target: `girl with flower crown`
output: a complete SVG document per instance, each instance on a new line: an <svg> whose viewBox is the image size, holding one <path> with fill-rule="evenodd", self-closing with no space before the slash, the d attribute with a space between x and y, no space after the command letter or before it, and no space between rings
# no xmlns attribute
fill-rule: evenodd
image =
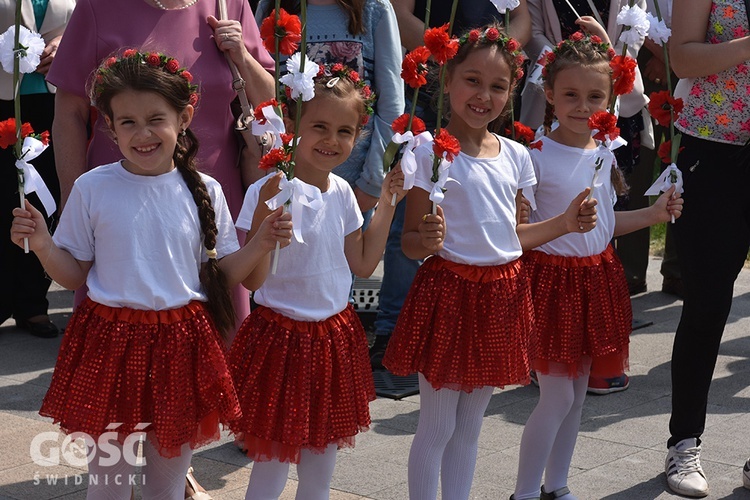
<svg viewBox="0 0 750 500"><path fill-rule="evenodd" d="M256 269L243 284L255 291L254 300L259 304L241 326L228 357L244 416L230 426L254 462L245 499L277 499L285 487L290 463L296 463L299 479L298 498L327 500L338 447L353 446L356 434L370 427L369 402L375 398L364 329L348 300L352 274L370 277L382 256L395 207L390 204L394 194L403 199L403 174L396 168L386 175L381 191L379 204L366 231L361 230L363 219L351 186L331 171L347 160L371 112L374 96L356 72L340 65L322 68L314 80L314 97L303 104L299 121L292 181L279 173L260 180L249 187L236 225L253 236L281 188L293 190L290 210L295 216L295 237L290 246L279 253L276 273L266 276L269 263ZM300 103L287 99L288 116L294 116ZM289 162L289 157L283 154L271 161ZM287 130L295 125L287 118Z"/></svg>
<svg viewBox="0 0 750 500"><path fill-rule="evenodd" d="M519 259L523 251L571 231L588 231L596 224L595 201L586 201L587 190L582 191L558 217L540 224L516 224L516 199L522 188L536 183L529 153L521 145L492 133L502 129L515 85L521 75L520 44L492 25L470 31L460 38L457 54L447 62L444 89L450 103L450 120L434 141L436 146L453 158L442 199L434 213L431 208L433 164L433 144L427 143L415 149L417 169L414 187L408 196L402 246L408 258L428 258L421 267L409 293L382 363L397 376L418 372L420 392L420 418L408 461L409 496L413 499L436 499L440 479L443 499L465 499L469 497L483 415L495 387L529 382L528 346L533 326L529 283Z"/></svg>
<svg viewBox="0 0 750 500"><path fill-rule="evenodd" d="M88 498L130 499L139 441L145 435L142 498L184 498L185 480L193 448L219 438L219 423L226 424L240 415L238 402L224 356L222 335L234 329L235 315L227 287L241 282L276 244L287 245L292 236L290 217L278 210L263 220L254 236L240 249L225 198L218 182L196 170L197 139L190 128L198 93L190 75L175 59L160 53L129 50L105 60L90 83L90 98L104 118L125 159L101 166L81 176L75 183L54 237L49 236L42 214L30 205L15 209L11 237L20 246L25 238L51 278L70 290L87 283L89 295L76 310L67 327L50 387L39 414L53 418L67 432L81 432L97 441L88 443L89 481Z"/></svg>
<svg viewBox="0 0 750 500"><path fill-rule="evenodd" d="M533 189L534 209L529 217L532 223L547 220L567 205L567 199L587 186L591 186L593 196L600 200L596 228L584 234L569 234L539 246L524 255L524 265L529 270L537 332L531 364L537 375L541 398L526 424L521 442L515 500L542 499L575 499L567 487L567 475L575 444L590 372L595 376L610 377L623 373L628 363L628 347L632 316L627 285L622 266L610 243L613 237L680 216L683 201L673 188L661 195L652 207L626 212L614 212L615 190L613 186L614 156L609 147L617 144L616 116L605 111L621 81L614 78L611 61L615 53L602 37L576 32L547 56L544 70L546 98L559 125L541 140L541 148L530 151L538 183ZM544 472L544 486L539 489Z"/></svg>

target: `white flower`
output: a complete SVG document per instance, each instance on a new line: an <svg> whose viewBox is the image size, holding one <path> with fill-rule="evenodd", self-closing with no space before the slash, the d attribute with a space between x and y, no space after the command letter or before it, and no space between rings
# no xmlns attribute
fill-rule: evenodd
<svg viewBox="0 0 750 500"><path fill-rule="evenodd" d="M633 5L632 7L627 6L623 6L617 17L617 25L630 26L630 31L635 31L640 37L644 37L648 34L649 26L649 20L646 12L638 6ZM627 42L622 38L626 36L626 31L622 33L620 40L624 43L632 44L634 42ZM626 37L632 40L636 35L631 34Z"/></svg>
<svg viewBox="0 0 750 500"><path fill-rule="evenodd" d="M24 26L21 26L19 37L19 65L20 73L31 73L35 71L40 62L40 57L46 45L43 39L38 33L32 32ZM0 37L0 63L5 71L9 73L13 73L15 25L11 25Z"/></svg>
<svg viewBox="0 0 750 500"><path fill-rule="evenodd" d="M286 63L287 74L281 77L280 81L291 89L291 97L296 100L301 95L303 101L310 101L314 96L314 78L317 74L319 70L319 65L305 56L305 63L304 72L300 74L301 52L297 52L289 57Z"/></svg>
<svg viewBox="0 0 750 500"><path fill-rule="evenodd" d="M648 36L650 38L655 42L661 44L666 44L671 35L671 31L663 20L659 21L657 17L647 14L649 23Z"/></svg>
<svg viewBox="0 0 750 500"><path fill-rule="evenodd" d="M519 6L521 0L490 0L491 2L496 8L499 12L504 14L508 10L513 10Z"/></svg>

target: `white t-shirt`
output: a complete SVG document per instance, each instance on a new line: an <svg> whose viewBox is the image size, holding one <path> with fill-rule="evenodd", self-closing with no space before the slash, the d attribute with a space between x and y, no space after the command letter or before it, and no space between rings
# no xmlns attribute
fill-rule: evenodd
<svg viewBox="0 0 750 500"><path fill-rule="evenodd" d="M516 231L516 209L515 198L518 190L536 183L531 161L527 149L517 143L498 136L501 152L494 158L475 158L460 152L448 170L449 179L445 185L444 200L439 204L445 213L446 232L443 248L437 255L450 261L479 266L502 265L520 257L522 250ZM415 186L430 192L434 186L431 181L432 171L432 143L427 143L414 150L418 165L415 180Z"/></svg>
<svg viewBox="0 0 750 500"><path fill-rule="evenodd" d="M564 212L575 196L591 185L594 175L596 158L600 153L600 149L582 149L563 145L547 137L542 137L542 150L532 150L531 154L538 183L533 190L537 208L531 213L530 222L538 222L547 220ZM601 167L592 196L597 199L597 224L593 230L586 233L569 233L538 247L537 250L553 255L582 257L600 254L605 250L613 237L615 221L613 208L616 197L611 181L611 164L605 164Z"/></svg>
<svg viewBox="0 0 750 500"><path fill-rule="evenodd" d="M81 261L94 261L87 278L88 296L94 301L113 307L126 307L144 310L162 310L180 307L194 300L207 301L199 280L200 263L206 259L197 207L188 188L177 169L158 176L146 176L131 174L118 162L98 167L84 174L76 180L54 236L55 243ZM220 185L211 177L201 174L212 200L218 230L216 248L219 258L238 250L239 246L235 230Z"/></svg>
<svg viewBox="0 0 750 500"><path fill-rule="evenodd" d="M254 294L254 299L258 304L266 306L283 315L299 321L321 321L343 311L348 303L352 279L344 251L344 240L346 236L359 229L364 222L353 191L347 182L334 174L329 174L329 188L322 193L323 205L317 212L305 206L303 210L301 229L304 243L299 243L293 237L290 245L280 250L277 273L268 275L264 283ZM252 184L248 189L236 224L239 229L249 231L252 225L253 214L258 203L260 189L269 178L268 176Z"/></svg>

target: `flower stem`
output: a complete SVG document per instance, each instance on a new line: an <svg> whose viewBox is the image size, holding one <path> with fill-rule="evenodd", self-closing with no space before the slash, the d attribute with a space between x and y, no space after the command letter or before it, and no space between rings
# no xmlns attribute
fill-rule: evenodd
<svg viewBox="0 0 750 500"><path fill-rule="evenodd" d="M15 157L20 159L22 151L22 145L21 132L22 128L21 115L20 92L20 54L17 50L19 47L21 16L21 0L16 0L15 18L14 23L15 28L14 39L13 79L14 99L14 108L16 135L16 140L14 147ZM24 183L25 185L24 173L22 169L17 169L18 184L20 204L20 208L25 209L25 200ZM24 253L29 253L28 238L24 238Z"/></svg>
<svg viewBox="0 0 750 500"><path fill-rule="evenodd" d="M301 94L297 99L296 114L294 128L294 139L292 143L291 160L287 174L288 179L290 180L294 178L294 171L297 148L297 139L299 131L299 126L301 118L303 101ZM300 0L300 18L302 25L300 52L300 63L299 72L303 74L305 70L306 52L306 22L307 0Z"/></svg>
<svg viewBox="0 0 750 500"><path fill-rule="evenodd" d="M514 106L513 97L513 90L509 94L510 119L510 123L511 139L516 141L515 126ZM506 8L504 19L505 31L507 35L509 33L510 23L510 9ZM511 75L512 77L515 75Z"/></svg>
<svg viewBox="0 0 750 500"><path fill-rule="evenodd" d="M276 35L276 30L279 22L280 14L280 0L275 0L274 21L274 45L275 49L274 52L275 74L275 97L277 102L280 102L280 85L279 81L280 75L280 49L279 51L280 40L278 35Z"/></svg>

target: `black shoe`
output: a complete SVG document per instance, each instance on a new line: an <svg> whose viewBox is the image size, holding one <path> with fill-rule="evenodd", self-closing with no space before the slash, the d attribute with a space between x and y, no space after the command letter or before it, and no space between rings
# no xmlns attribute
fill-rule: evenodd
<svg viewBox="0 0 750 500"><path fill-rule="evenodd" d="M679 299L683 299L683 283L681 278L675 278L665 277L662 282L661 292L678 297Z"/></svg>
<svg viewBox="0 0 750 500"><path fill-rule="evenodd" d="M641 281L637 282L628 283L629 295L631 296L646 292L647 290L647 285L645 281Z"/></svg>
<svg viewBox="0 0 750 500"><path fill-rule="evenodd" d="M46 320L32 322L28 320L16 319L16 325L17 327L30 333L34 336L42 338L56 338L59 334L59 328L47 318Z"/></svg>
<svg viewBox="0 0 750 500"><path fill-rule="evenodd" d="M383 369L382 361L384 357L390 336L391 335L375 335L375 341L369 351L369 355L372 369Z"/></svg>

